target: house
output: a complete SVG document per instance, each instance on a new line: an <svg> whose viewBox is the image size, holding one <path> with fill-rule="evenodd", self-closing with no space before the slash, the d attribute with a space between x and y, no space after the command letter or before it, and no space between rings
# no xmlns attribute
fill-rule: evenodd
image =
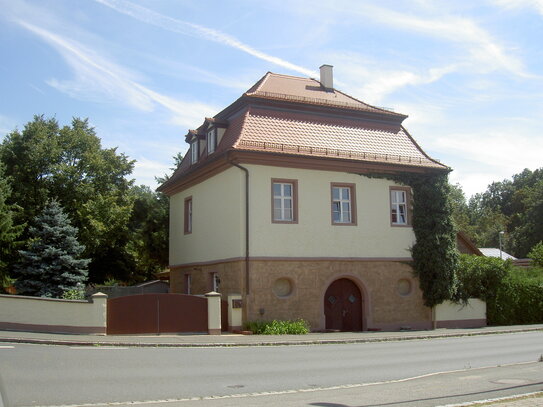
<svg viewBox="0 0 543 407"><path fill-rule="evenodd" d="M513 266L519 267L527 269L532 266L532 260L528 258L517 258L506 252L497 248L479 248L480 252L486 257L493 257L500 258L504 260L510 260Z"/></svg>
<svg viewBox="0 0 543 407"><path fill-rule="evenodd" d="M467 254L481 256L485 255L481 251L471 240L465 232L459 231L456 237L457 249L460 254Z"/></svg>
<svg viewBox="0 0 543 407"><path fill-rule="evenodd" d="M486 257L493 257L500 258L504 260L510 259L511 260L517 260L515 257L498 248L479 248L480 252Z"/></svg>
<svg viewBox="0 0 543 407"><path fill-rule="evenodd" d="M448 172L449 168L428 156L402 125L407 116L393 111L368 105L334 88L332 67L324 64L320 69L320 80L268 73L238 99L215 116L204 120L199 129L188 131L185 140L191 147L176 171L159 189L170 197L170 292L193 294L217 291L224 295L241 294L244 321L303 318L309 321L313 330L393 330L405 327L424 329L432 327L432 311L423 304L421 291L410 265L410 249L415 239L412 228L411 189L382 176L387 174Z"/></svg>

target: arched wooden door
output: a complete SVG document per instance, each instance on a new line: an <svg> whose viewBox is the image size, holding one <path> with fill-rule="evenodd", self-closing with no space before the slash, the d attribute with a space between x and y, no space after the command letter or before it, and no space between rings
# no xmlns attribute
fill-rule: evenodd
<svg viewBox="0 0 543 407"><path fill-rule="evenodd" d="M359 288L354 282L346 278L342 278L335 281L330 285L325 294L324 300L325 320L325 329L345 331L362 331L362 296Z"/></svg>

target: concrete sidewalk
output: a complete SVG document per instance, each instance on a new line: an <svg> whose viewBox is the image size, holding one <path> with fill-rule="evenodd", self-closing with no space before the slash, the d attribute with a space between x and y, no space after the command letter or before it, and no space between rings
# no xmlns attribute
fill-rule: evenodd
<svg viewBox="0 0 543 407"><path fill-rule="evenodd" d="M543 392L531 393L533 394L515 396L513 397L507 397L500 399L484 400L472 402L468 402L459 404L440 406L436 407L481 407L485 406L502 407L543 407Z"/></svg>
<svg viewBox="0 0 543 407"><path fill-rule="evenodd" d="M191 334L129 335L89 335L27 332L15 331L0 331L0 342L63 345L73 346L77 345L151 347L205 347L228 346L271 346L358 343L423 339L483 335L543 331L543 324L535 325L488 327L473 329L440 329L424 331L376 332L352 332L312 333L305 335L245 335L226 333L219 335Z"/></svg>

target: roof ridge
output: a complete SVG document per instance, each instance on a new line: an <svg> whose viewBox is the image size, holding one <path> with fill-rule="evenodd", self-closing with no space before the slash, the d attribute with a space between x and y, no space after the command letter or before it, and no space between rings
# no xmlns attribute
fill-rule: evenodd
<svg viewBox="0 0 543 407"><path fill-rule="evenodd" d="M310 80L315 80L314 78L308 77L304 77L292 75L270 72L271 71L267 72L272 75L277 76L289 78L295 79Z"/></svg>
<svg viewBox="0 0 543 407"><path fill-rule="evenodd" d="M406 118L409 116L399 113L379 107L369 104L342 91L332 88L337 92L343 94L343 95L348 97L371 108L378 110L382 112L406 117Z"/></svg>
<svg viewBox="0 0 543 407"><path fill-rule="evenodd" d="M241 115L243 119L242 121L237 139L232 143L232 148L236 148L239 144L241 141L243 137L243 133L247 122L246 118L248 117L250 113L251 107L248 107L245 112ZM242 119L240 118L236 118L240 120Z"/></svg>
<svg viewBox="0 0 543 407"><path fill-rule="evenodd" d="M261 78L260 83L257 87L252 93L254 93L260 91L260 89L266 82L270 76L271 75L273 75L273 73L269 71ZM248 93L250 92L245 92Z"/></svg>
<svg viewBox="0 0 543 407"><path fill-rule="evenodd" d="M269 71L265 74L256 82L246 91L242 94L244 95L255 92L259 89L263 82L271 72Z"/></svg>

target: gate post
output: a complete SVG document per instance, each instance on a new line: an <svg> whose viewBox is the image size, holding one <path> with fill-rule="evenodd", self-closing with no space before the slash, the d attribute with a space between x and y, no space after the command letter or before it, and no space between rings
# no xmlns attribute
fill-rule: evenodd
<svg viewBox="0 0 543 407"><path fill-rule="evenodd" d="M230 331L241 330L242 328L242 296L239 294L230 294L227 296L228 308L228 326Z"/></svg>
<svg viewBox="0 0 543 407"><path fill-rule="evenodd" d="M205 294L206 299L207 297L208 315L208 335L221 335L221 294L216 292L210 292Z"/></svg>
<svg viewBox="0 0 543 407"><path fill-rule="evenodd" d="M91 301L93 305L93 317L95 324L101 328L99 334L103 335L107 335L107 303L108 295L103 293L99 292L91 295Z"/></svg>

